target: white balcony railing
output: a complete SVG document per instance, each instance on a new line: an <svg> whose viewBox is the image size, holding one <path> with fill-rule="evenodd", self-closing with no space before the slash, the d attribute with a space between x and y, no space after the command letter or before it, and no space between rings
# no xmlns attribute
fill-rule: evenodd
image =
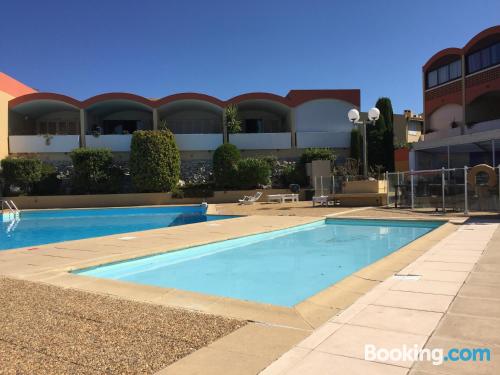
<svg viewBox="0 0 500 375"><path fill-rule="evenodd" d="M350 133L346 132L297 132L297 148L321 147L340 148L346 148L350 147Z"/></svg>
<svg viewBox="0 0 500 375"><path fill-rule="evenodd" d="M130 134L112 134L110 135L101 135L97 136L91 135L86 135L86 147L91 148L106 148L110 149L115 152L130 152L130 147L132 135Z"/></svg>
<svg viewBox="0 0 500 375"><path fill-rule="evenodd" d="M214 150L218 147L223 143L223 137L222 133L215 133L211 134L175 134L176 143L181 151L201 151Z"/></svg>
<svg viewBox="0 0 500 375"><path fill-rule="evenodd" d="M59 153L70 152L74 149L79 147L79 135L52 135L48 136L42 135L24 135L20 136L9 136L9 147L10 153Z"/></svg>
<svg viewBox="0 0 500 375"><path fill-rule="evenodd" d="M230 143L242 150L278 149L291 149L291 133L286 132L284 133L248 133L230 134L229 139Z"/></svg>
<svg viewBox="0 0 500 375"><path fill-rule="evenodd" d="M181 151L212 150L214 150L223 143L223 134L175 134L176 143ZM86 135L86 146L90 148L108 148L115 152L129 152L131 143L132 135L128 134L123 135L101 135L97 137L90 135Z"/></svg>

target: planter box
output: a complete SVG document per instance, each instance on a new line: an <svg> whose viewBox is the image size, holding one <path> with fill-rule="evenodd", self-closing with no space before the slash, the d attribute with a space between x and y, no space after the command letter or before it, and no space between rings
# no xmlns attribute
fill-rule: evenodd
<svg viewBox="0 0 500 375"><path fill-rule="evenodd" d="M347 194L360 193L387 193L387 186L386 181L368 180L364 180L362 181L348 181L344 183L343 193Z"/></svg>

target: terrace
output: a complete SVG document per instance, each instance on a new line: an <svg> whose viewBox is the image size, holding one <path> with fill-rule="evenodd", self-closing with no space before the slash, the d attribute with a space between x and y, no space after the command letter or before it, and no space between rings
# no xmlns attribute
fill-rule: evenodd
<svg viewBox="0 0 500 375"><path fill-rule="evenodd" d="M15 154L30 153L34 152L38 153L69 152L80 145L80 110L77 104L68 98L61 96L50 97L24 101L10 108L9 115L9 136L10 152Z"/></svg>
<svg viewBox="0 0 500 375"><path fill-rule="evenodd" d="M312 208L310 202L278 204L261 203L249 206L222 204L209 206L209 212L226 215L243 214L248 216L225 220L223 232L217 223L211 222L60 243L0 252L0 272L3 286L2 293L5 327L16 327L23 323L23 329L2 330L3 350L10 358L4 365L5 369L22 368L36 373L105 371L172 374L197 373L255 374L265 369L264 374L305 373L307 368L314 373L336 370L342 372L347 368L365 373L417 374L420 369L432 374L437 368L427 363L364 361L360 354L365 341L388 347L428 343L428 347L473 346L491 347L495 354L499 344L495 332L500 328L494 312L500 298L498 291L498 254L500 229L495 215L467 219L462 215L446 217L449 223L292 308L267 305L175 289L161 288L120 281L91 278L68 273L69 271L242 236L287 228L316 221L325 217L427 220L437 218L432 214L390 209L331 207ZM456 365L466 373L493 373L500 366L494 353L491 362ZM399 281L393 278L394 273L421 275L418 281ZM453 373L456 368L447 364L438 370ZM51 309L34 308L54 299ZM80 350L64 350L77 345ZM457 318L462 328L456 331ZM58 321L57 331L51 324Z"/></svg>

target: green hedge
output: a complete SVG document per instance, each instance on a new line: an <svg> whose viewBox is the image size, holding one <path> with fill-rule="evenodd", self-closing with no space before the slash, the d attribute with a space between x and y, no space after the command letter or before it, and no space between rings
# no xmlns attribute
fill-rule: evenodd
<svg viewBox="0 0 500 375"><path fill-rule="evenodd" d="M331 160L331 161L335 160L335 155L333 150L329 148L309 148L305 150L301 156L300 162L306 164L304 163L309 163L313 161L314 160Z"/></svg>
<svg viewBox="0 0 500 375"><path fill-rule="evenodd" d="M47 195L57 195L61 193L61 189L62 181L58 177L57 172L55 167L49 164L42 164L42 176L40 180L34 183L32 191L32 195L38 195L42 196Z"/></svg>
<svg viewBox="0 0 500 375"><path fill-rule="evenodd" d="M214 196L214 185L209 183L202 183L200 184L188 184L182 187L177 187L172 190L172 198L206 198Z"/></svg>
<svg viewBox="0 0 500 375"><path fill-rule="evenodd" d="M169 130L160 130L158 131L137 131L133 133L131 145L130 164L130 172L135 189L140 192L162 192L171 191L178 183L180 175L180 154L173 135Z"/></svg>
<svg viewBox="0 0 500 375"><path fill-rule="evenodd" d="M107 149L93 149L79 148L72 151L70 155L73 164L72 185L72 193L81 194L115 193L120 191L123 174L119 168L113 165L113 158L111 150Z"/></svg>
<svg viewBox="0 0 500 375"><path fill-rule="evenodd" d="M240 151L233 145L228 143L220 146L215 150L213 157L213 172L215 183L218 188L234 188L238 186L238 178L237 173L238 163L241 158Z"/></svg>
<svg viewBox="0 0 500 375"><path fill-rule="evenodd" d="M307 186L307 178L305 169L305 165L301 163L296 163L287 165L282 169L280 179L281 185L287 189L291 184L297 184L301 186Z"/></svg>
<svg viewBox="0 0 500 375"><path fill-rule="evenodd" d="M24 193L28 194L32 191L33 185L41 180L43 176L43 164L39 159L19 158L15 158L9 157L1 161L2 175L5 181L5 195L10 195L10 186L13 185L18 186Z"/></svg>
<svg viewBox="0 0 500 375"><path fill-rule="evenodd" d="M240 160L237 165L238 187L244 189L250 189L258 187L260 185L269 185L271 181L271 169L268 162L266 160L254 158L246 158Z"/></svg>

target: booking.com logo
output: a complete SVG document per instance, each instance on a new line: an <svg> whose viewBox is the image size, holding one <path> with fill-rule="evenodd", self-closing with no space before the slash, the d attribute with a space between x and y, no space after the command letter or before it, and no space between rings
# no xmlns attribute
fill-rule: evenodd
<svg viewBox="0 0 500 375"><path fill-rule="evenodd" d="M423 361L431 361L433 365L440 365L447 361L454 362L478 362L491 360L491 350L488 348L450 348L445 355L444 349L440 348L428 349L430 348L420 348L418 345L412 346L403 345L402 347L389 349L385 348L378 348L372 344L366 344L364 352L365 360L374 361Z"/></svg>

